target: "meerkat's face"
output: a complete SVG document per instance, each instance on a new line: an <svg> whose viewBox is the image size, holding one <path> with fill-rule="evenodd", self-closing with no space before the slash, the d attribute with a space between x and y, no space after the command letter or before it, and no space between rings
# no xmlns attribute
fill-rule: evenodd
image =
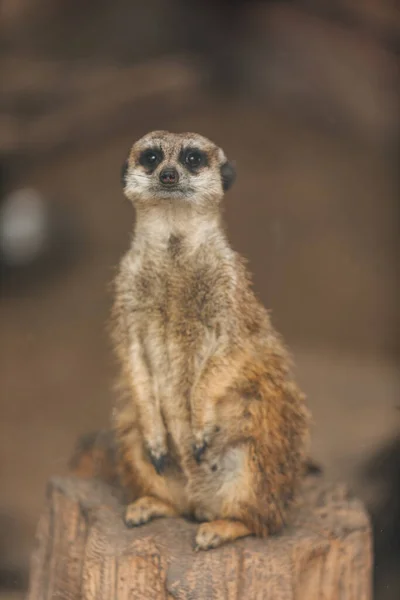
<svg viewBox="0 0 400 600"><path fill-rule="evenodd" d="M125 195L135 204L145 206L155 206L169 201L176 203L191 203L204 206L215 205L222 197L224 192L230 188L235 178L235 168L226 158L224 152L208 139L195 133L174 134L164 131L155 131L146 135L134 144L122 169L122 181Z"/></svg>

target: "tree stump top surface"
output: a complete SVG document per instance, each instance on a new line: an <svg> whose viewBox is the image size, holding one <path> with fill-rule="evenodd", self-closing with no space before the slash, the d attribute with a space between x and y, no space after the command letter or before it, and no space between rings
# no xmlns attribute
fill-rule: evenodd
<svg viewBox="0 0 400 600"><path fill-rule="evenodd" d="M360 501L349 496L345 486L330 486L312 478L306 481L293 522L279 535L264 539L249 537L207 552L194 552L193 545L197 524L180 518L155 520L139 528L127 529L122 520L123 508L114 489L101 481L70 478L53 478L48 485L46 508L38 525L37 546L32 557L29 600L57 598L75 599L128 598L137 599L209 599L272 598L276 600L305 599L339 599L369 600L371 596L371 538L369 518Z"/></svg>

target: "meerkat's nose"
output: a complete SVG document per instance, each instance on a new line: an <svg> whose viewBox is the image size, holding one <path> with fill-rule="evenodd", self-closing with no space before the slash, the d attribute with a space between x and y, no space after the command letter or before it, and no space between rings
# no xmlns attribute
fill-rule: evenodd
<svg viewBox="0 0 400 600"><path fill-rule="evenodd" d="M166 185L174 184L178 183L179 179L178 171L174 168L165 168L163 169L162 169L159 175L160 182Z"/></svg>

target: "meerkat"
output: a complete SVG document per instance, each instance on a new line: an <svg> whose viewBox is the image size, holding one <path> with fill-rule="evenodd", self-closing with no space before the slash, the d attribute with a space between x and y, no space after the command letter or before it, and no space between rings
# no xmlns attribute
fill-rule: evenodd
<svg viewBox="0 0 400 600"><path fill-rule="evenodd" d="M285 525L296 496L308 447L309 415L304 396L293 379L290 357L281 338L272 326L268 312L255 296L245 260L229 245L222 216L222 198L236 178L235 167L226 157L223 150L200 134L156 131L146 135L134 144L123 168L122 178L124 194L135 205L136 217L131 247L122 259L116 278L111 322L113 343L120 368L120 393L113 412L113 428L118 442L120 475L125 489L130 490L132 502L126 506L125 524L134 528L155 518L185 516L200 522L194 542L195 550L206 550L245 536L266 536L278 532Z"/></svg>

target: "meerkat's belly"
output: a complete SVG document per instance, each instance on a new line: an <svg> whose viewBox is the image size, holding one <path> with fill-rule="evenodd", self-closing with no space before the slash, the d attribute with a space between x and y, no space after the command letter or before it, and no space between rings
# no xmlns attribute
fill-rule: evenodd
<svg viewBox="0 0 400 600"><path fill-rule="evenodd" d="M192 443L190 401L192 388L200 373L207 359L214 351L217 340L215 328L203 324L200 317L194 318L184 310L184 306L180 309L171 303L167 318L163 312L155 308L144 320L141 338L142 350L149 369L154 396L158 404L169 435L176 448L189 447Z"/></svg>
<svg viewBox="0 0 400 600"><path fill-rule="evenodd" d="M156 395L160 397L162 406L175 402L178 397L187 398L193 384L207 359L213 352L216 346L217 340L216 332L212 329L199 326L191 327L187 324L178 326L180 330L178 335L173 323L163 328L156 318L148 322L142 341L144 353L149 364L152 379Z"/></svg>

